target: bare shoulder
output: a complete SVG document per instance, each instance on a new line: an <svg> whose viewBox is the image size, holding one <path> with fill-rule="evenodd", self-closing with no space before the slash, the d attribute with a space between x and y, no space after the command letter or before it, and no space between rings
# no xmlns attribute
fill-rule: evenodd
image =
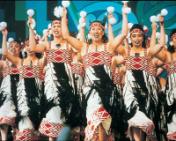
<svg viewBox="0 0 176 141"><path fill-rule="evenodd" d="M43 48L45 49L43 50L47 50L49 47L50 43L45 41L46 42L43 41L38 44L37 45L38 47Z"/></svg>

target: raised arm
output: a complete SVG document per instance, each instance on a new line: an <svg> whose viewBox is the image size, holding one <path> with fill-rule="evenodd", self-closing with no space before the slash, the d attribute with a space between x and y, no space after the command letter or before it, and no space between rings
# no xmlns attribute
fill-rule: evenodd
<svg viewBox="0 0 176 141"><path fill-rule="evenodd" d="M109 42L109 46L113 52L114 51L116 50L116 49L122 42L126 37L128 33L128 25L127 12L126 14L125 10L122 10L122 20L123 18L122 25L122 30L121 34L115 37L114 40L113 40ZM127 3L124 3L124 4L123 8L125 8L123 9L127 8Z"/></svg>
<svg viewBox="0 0 176 141"><path fill-rule="evenodd" d="M80 52L82 47L83 47L83 42L71 36L70 36L67 23L67 9L65 8L63 8L63 15L61 20L61 24L62 34L63 38L73 47Z"/></svg>
<svg viewBox="0 0 176 141"><path fill-rule="evenodd" d="M159 21L160 19L160 43L161 45L165 45L166 39L165 40L165 35L164 22L164 16L160 16Z"/></svg>
<svg viewBox="0 0 176 141"><path fill-rule="evenodd" d="M114 38L113 30L112 25L109 21L111 20L109 19L113 18L113 15L112 14L108 14L108 38L109 42L112 42Z"/></svg>
<svg viewBox="0 0 176 141"><path fill-rule="evenodd" d="M164 17L162 16L161 15L159 21L160 19L160 41L158 45L154 45L153 43L153 46L150 46L149 51L149 56L150 54L153 58L155 56L159 58L162 58L164 56L160 53L159 53L162 49L163 47L164 49L165 43L165 38L164 23Z"/></svg>
<svg viewBox="0 0 176 141"><path fill-rule="evenodd" d="M13 56L8 50L7 47L7 36L8 32L7 29L4 29L2 32L2 38L3 36L2 41L2 52L4 56L5 57L14 64L17 65L19 64L20 60L20 58L18 57Z"/></svg>
<svg viewBox="0 0 176 141"><path fill-rule="evenodd" d="M40 53L45 51L46 49L46 44L44 43L36 44L35 35L34 31L31 26L33 21L32 17L30 17L28 18L29 28L29 44L31 51L37 52L41 52Z"/></svg>
<svg viewBox="0 0 176 141"><path fill-rule="evenodd" d="M86 20L86 14L83 10L84 15L80 17L82 18L79 19L79 32L77 36L78 39L83 42L86 42L85 34Z"/></svg>
<svg viewBox="0 0 176 141"><path fill-rule="evenodd" d="M152 33L150 43L150 47L157 45L156 44L156 36L157 26L156 22L152 22Z"/></svg>

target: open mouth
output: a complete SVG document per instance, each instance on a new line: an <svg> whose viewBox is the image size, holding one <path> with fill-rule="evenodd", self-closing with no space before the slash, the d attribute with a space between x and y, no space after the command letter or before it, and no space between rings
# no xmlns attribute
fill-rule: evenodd
<svg viewBox="0 0 176 141"><path fill-rule="evenodd" d="M136 41L134 42L136 45L140 45L142 43L140 41Z"/></svg>
<svg viewBox="0 0 176 141"><path fill-rule="evenodd" d="M57 34L58 34L58 31L53 32Z"/></svg>
<svg viewBox="0 0 176 141"><path fill-rule="evenodd" d="M95 39L96 38L99 38L99 34L94 34Z"/></svg>

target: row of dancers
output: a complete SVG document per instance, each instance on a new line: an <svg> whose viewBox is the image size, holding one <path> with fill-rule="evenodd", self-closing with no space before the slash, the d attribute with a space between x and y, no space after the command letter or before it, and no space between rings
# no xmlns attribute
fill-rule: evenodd
<svg viewBox="0 0 176 141"><path fill-rule="evenodd" d="M127 14L128 9L127 2L124 2L122 9L122 29L120 35L114 36L113 32L113 27L110 20L106 28L104 23L98 20L91 22L89 29L89 38L85 39L85 26L80 26L79 31L79 36L74 36L68 31L67 7L62 7L62 12L61 17L52 21L50 31L45 32L43 38L37 38L33 25L35 21L32 16L28 16L29 37L23 44L13 41L8 44L7 39L8 33L7 28L2 29L2 59L0 63L0 67L2 78L0 93L0 127L2 140L7 140L7 136L8 126L12 127L14 140L40 140L41 135L47 136L50 141L55 140L59 135L62 129L67 125L71 127L73 131L72 139L76 141L84 140L87 141L118 141L122 140L141 141L155 141L176 140L176 114L175 73L175 63L176 29L170 35L170 40L173 43L166 49L164 25L164 16L159 16L160 34L160 38L156 41L157 23L152 21L152 33L150 38L147 37L142 25L134 24L129 30ZM160 83L158 75L164 70L167 70L167 81L164 83ZM108 13L108 20L113 17L113 13ZM47 38L51 32L53 38L51 41ZM106 38L105 31L108 28L108 35ZM83 21L86 21L84 16Z"/></svg>

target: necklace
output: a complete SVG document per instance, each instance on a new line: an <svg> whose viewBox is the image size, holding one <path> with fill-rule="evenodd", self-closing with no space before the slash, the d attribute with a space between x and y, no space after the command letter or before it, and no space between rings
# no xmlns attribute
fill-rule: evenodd
<svg viewBox="0 0 176 141"><path fill-rule="evenodd" d="M62 46L60 44L56 44L56 47L59 48Z"/></svg>
<svg viewBox="0 0 176 141"><path fill-rule="evenodd" d="M33 64L31 59L30 63L30 67L32 67L32 63Z"/></svg>
<svg viewBox="0 0 176 141"><path fill-rule="evenodd" d="M97 52L98 51L97 46L96 44L95 46L95 52Z"/></svg>

